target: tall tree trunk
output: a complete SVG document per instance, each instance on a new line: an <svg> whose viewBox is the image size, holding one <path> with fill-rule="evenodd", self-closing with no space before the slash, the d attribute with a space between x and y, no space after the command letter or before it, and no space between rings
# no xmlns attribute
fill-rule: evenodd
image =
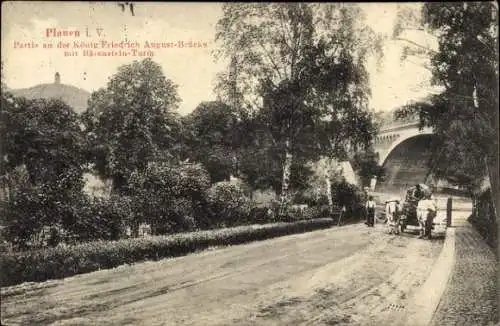
<svg viewBox="0 0 500 326"><path fill-rule="evenodd" d="M285 142L285 158L283 166L282 185L281 193L280 198L280 204L279 215L281 216L285 215L287 207L289 202L289 196L288 192L290 180L292 161L293 163L293 156L291 152L291 142L288 137Z"/></svg>
<svg viewBox="0 0 500 326"><path fill-rule="evenodd" d="M500 233L500 222L498 213L500 208L500 198L499 171L500 167L499 156L499 148L497 143L495 147L492 151L494 156L490 159L487 159L488 170L492 193L493 199L492 197L494 207L497 224L499 228L499 235ZM499 118L499 112L496 107L492 109L494 113L493 122L493 129L495 132L495 137L498 142L499 136L499 131L500 125ZM500 288L500 281L499 283L499 290ZM500 309L500 302L499 307Z"/></svg>
<svg viewBox="0 0 500 326"><path fill-rule="evenodd" d="M498 214L500 207L499 170L500 166L499 161L499 148L497 142L495 148L492 148L491 151L493 155L489 157L487 156L485 157L485 161L488 173L489 180L490 182L492 201L496 223L497 223L497 238L500 234L500 218ZM495 133L495 138L498 142L499 136L499 126L500 128L499 113L497 107L493 107L492 114L493 112L493 129ZM497 288L498 308L500 312L500 282L497 282ZM496 91L498 92L498 85Z"/></svg>
<svg viewBox="0 0 500 326"><path fill-rule="evenodd" d="M487 170L491 188L491 197L495 216L498 224L500 222L498 214L499 204L500 191L499 186L498 160L499 159L491 159L485 158L485 162Z"/></svg>
<svg viewBox="0 0 500 326"><path fill-rule="evenodd" d="M487 154L484 158L484 160L487 171L491 189L490 193L491 193L494 212L496 219L498 225L500 223L498 214L499 206L499 198L500 194L499 183L498 176L499 178L498 168L499 170L498 151L498 147L493 150L494 153L493 158L489 159ZM498 111L496 108L493 110L494 114L494 120L492 128L496 133L496 139L498 139L499 117ZM474 84L473 94L472 94L474 106L477 111L480 111L476 84ZM464 3L464 8L466 5Z"/></svg>
<svg viewBox="0 0 500 326"><path fill-rule="evenodd" d="M333 202L331 186L330 173L330 172L331 171L327 170L325 181L326 181L326 194L328 202L329 210L329 211L332 216L333 212Z"/></svg>

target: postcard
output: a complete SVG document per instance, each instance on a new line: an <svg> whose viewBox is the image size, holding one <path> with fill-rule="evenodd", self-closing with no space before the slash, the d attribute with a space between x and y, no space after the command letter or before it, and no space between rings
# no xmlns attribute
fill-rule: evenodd
<svg viewBox="0 0 500 326"><path fill-rule="evenodd" d="M2 2L1 39L2 82L0 202L1 325L410 325L493 325L498 322L498 138L498 8L494 2L281 3L179 2L6 1Z"/></svg>

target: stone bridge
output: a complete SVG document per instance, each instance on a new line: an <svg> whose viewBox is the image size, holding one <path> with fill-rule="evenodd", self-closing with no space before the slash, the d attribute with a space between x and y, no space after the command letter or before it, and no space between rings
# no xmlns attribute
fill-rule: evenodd
<svg viewBox="0 0 500 326"><path fill-rule="evenodd" d="M418 120L412 120L410 121L394 121L383 126L374 141L374 146L379 155L379 164L384 167L386 173L384 178L378 181L374 179L371 186L378 192L400 192L411 184L432 182L432 178L427 164L432 155L430 151L433 132L431 128L419 129L419 124Z"/></svg>

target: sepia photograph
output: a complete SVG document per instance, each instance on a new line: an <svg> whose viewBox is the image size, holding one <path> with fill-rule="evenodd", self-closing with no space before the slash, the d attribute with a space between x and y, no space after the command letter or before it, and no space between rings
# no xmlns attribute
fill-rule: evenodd
<svg viewBox="0 0 500 326"><path fill-rule="evenodd" d="M497 2L183 2L3 1L1 7L0 214L0 326L332 326L500 326L499 222L499 58Z"/></svg>

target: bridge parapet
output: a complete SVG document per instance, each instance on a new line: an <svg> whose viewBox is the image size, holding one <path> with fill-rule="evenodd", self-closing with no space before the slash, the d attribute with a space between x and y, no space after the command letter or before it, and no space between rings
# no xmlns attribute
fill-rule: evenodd
<svg viewBox="0 0 500 326"><path fill-rule="evenodd" d="M417 120L413 121L399 121L387 124L383 124L380 129L380 133L384 133L399 130L404 130L410 128L418 128L419 126L419 122L420 121Z"/></svg>

